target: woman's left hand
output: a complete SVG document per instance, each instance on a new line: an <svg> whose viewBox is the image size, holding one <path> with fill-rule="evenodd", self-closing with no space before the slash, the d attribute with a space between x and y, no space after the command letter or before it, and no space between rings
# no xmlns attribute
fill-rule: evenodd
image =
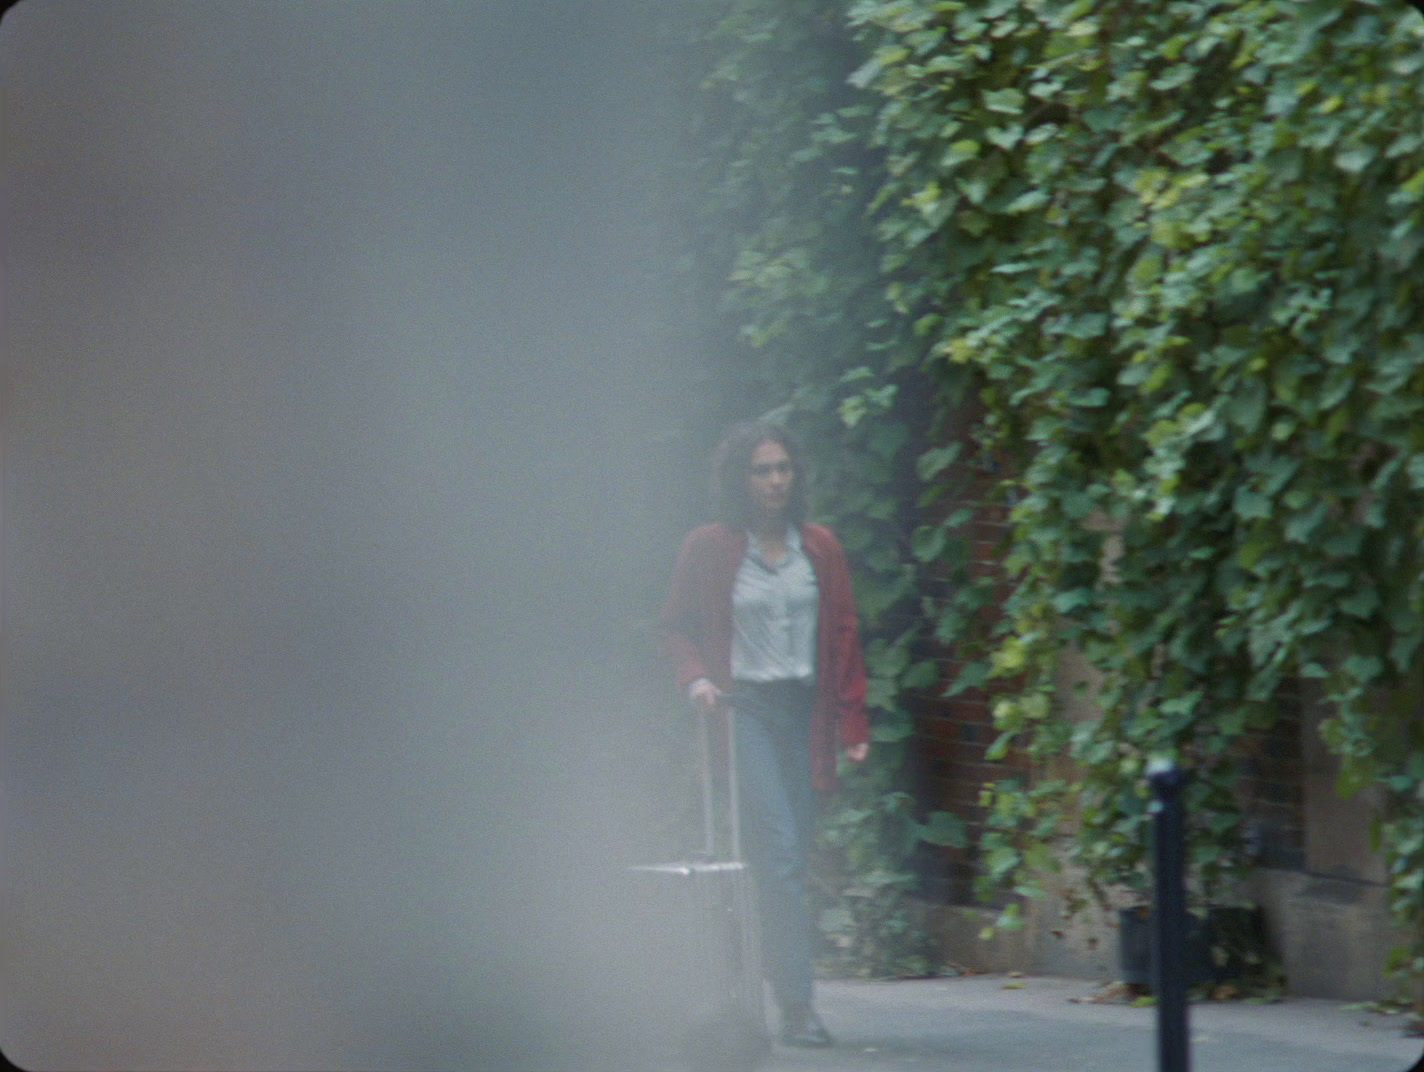
<svg viewBox="0 0 1424 1072"><path fill-rule="evenodd" d="M865 742L847 746L845 752L847 759L853 762L859 763L864 761L868 757L870 746L868 742Z"/></svg>

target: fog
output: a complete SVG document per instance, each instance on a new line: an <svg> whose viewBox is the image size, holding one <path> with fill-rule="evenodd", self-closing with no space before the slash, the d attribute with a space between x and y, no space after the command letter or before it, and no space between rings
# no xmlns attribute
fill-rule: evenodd
<svg viewBox="0 0 1424 1072"><path fill-rule="evenodd" d="M676 325L655 175L672 125L646 2L78 3L25 0L0 22L4 144L4 701L0 761L4 933L0 951L0 1048L29 1068L617 1068L621 956L634 918L620 898L619 867L647 849L646 718L636 703L648 599L666 570L669 488L647 462L680 403Z"/></svg>

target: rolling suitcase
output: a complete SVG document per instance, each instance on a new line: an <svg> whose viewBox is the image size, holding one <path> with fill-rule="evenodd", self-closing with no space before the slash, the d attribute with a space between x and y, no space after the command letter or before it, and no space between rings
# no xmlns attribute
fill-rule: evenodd
<svg viewBox="0 0 1424 1072"><path fill-rule="evenodd" d="M650 920L648 939L655 964L649 1021L661 1025L661 1051L675 1067L697 1072L750 1072L770 1051L763 992L759 923L753 879L742 857L736 767L735 710L725 707L726 759L725 795L714 792L710 716L697 715L701 781L703 842L701 851L682 861L633 867ZM714 802L720 795L726 821L719 823Z"/></svg>

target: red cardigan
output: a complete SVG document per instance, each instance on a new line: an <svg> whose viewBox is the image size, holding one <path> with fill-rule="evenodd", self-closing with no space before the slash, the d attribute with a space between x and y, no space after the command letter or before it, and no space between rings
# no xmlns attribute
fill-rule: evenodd
<svg viewBox="0 0 1424 1072"><path fill-rule="evenodd" d="M837 747L869 742L870 734L866 704L867 684L850 573L844 550L830 528L808 523L801 526L803 548L816 574L819 590L816 697L811 732L813 776L816 787L824 793L835 787ZM674 570L671 591L659 619L662 646L674 665L678 687L684 690L695 680L705 676L722 690L731 689L732 595L735 579L748 545L747 532L719 523L697 527L685 539Z"/></svg>

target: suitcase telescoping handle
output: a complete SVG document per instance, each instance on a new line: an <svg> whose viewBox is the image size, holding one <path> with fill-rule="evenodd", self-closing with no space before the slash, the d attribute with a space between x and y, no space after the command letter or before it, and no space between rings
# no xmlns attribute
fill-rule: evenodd
<svg viewBox="0 0 1424 1072"><path fill-rule="evenodd" d="M728 822L730 838L730 861L742 861L736 743L736 711L732 703L724 696L717 709L710 713L698 712L700 765L703 802L704 853L710 860L716 853L713 782L711 768L710 722L720 713L726 728Z"/></svg>

